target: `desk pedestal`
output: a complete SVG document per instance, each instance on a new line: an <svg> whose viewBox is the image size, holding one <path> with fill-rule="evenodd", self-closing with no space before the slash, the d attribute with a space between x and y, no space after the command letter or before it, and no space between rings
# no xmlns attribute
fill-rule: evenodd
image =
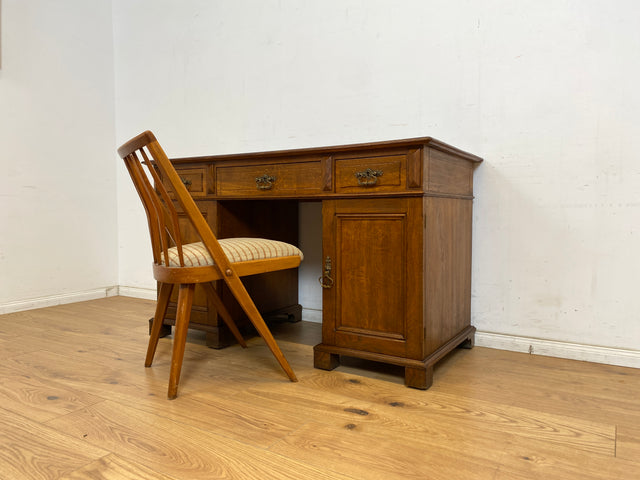
<svg viewBox="0 0 640 480"><path fill-rule="evenodd" d="M330 370L338 365L340 355L351 356L405 367L405 382L408 386L425 389L431 385L434 363L460 344L473 345L475 328L470 326L471 250L471 200L458 198L427 197L333 200L323 202L323 257L326 263L323 297L323 341L314 349L314 367Z"/></svg>

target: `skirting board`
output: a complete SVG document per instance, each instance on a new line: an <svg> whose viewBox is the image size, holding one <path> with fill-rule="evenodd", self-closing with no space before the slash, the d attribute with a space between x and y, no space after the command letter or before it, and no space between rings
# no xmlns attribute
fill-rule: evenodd
<svg viewBox="0 0 640 480"><path fill-rule="evenodd" d="M322 323L322 310L317 309L303 308L302 313L302 320L304 321L316 323Z"/></svg>
<svg viewBox="0 0 640 480"><path fill-rule="evenodd" d="M0 304L0 314L4 314L34 309L79 302L119 295L119 289L116 285L111 287L107 287L85 291L36 298Z"/></svg>
<svg viewBox="0 0 640 480"><path fill-rule="evenodd" d="M124 296L144 299L151 300L157 300L157 291L154 287L153 289L147 288L133 287L123 286L119 286L118 291L119 291L118 295Z"/></svg>
<svg viewBox="0 0 640 480"><path fill-rule="evenodd" d="M477 331L475 337L475 345L485 347L518 352L597 363L627 367L640 368L640 351L579 344L532 338Z"/></svg>

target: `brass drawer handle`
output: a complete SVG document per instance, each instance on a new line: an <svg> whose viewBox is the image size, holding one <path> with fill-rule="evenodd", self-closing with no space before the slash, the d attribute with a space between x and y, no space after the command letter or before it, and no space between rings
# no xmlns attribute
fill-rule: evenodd
<svg viewBox="0 0 640 480"><path fill-rule="evenodd" d="M189 179L183 178L181 176L181 180L182 182L188 190L191 187L192 183L193 182Z"/></svg>
<svg viewBox="0 0 640 480"><path fill-rule="evenodd" d="M321 283L322 288L327 289L334 287L334 279L330 276L332 268L331 258L328 255L325 260L325 270L322 276L318 278L320 285Z"/></svg>
<svg viewBox="0 0 640 480"><path fill-rule="evenodd" d="M357 179L359 187L360 186L366 187L376 185L378 181L378 177L383 175L383 170L372 170L371 168L367 168L367 170L354 173Z"/></svg>
<svg viewBox="0 0 640 480"><path fill-rule="evenodd" d="M273 188L273 185L276 180L276 177L265 174L255 178L256 186L258 190L269 190Z"/></svg>

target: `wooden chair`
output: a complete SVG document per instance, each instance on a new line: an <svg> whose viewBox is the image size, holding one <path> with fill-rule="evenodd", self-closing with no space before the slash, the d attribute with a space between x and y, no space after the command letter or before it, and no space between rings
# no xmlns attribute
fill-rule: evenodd
<svg viewBox="0 0 640 480"><path fill-rule="evenodd" d="M168 392L169 399L176 398L193 298L195 285L202 284L218 312L241 346L246 348L246 344L237 327L216 291L213 282L219 280L224 281L291 381L297 381L295 375L241 281L243 276L298 267L303 257L302 252L294 246L283 242L255 238L217 239L166 155L152 133L147 130L118 148L118 153L123 159L146 211L153 252L153 274L158 283L158 301L152 324L145 366L150 367L155 353L163 321L174 285L179 285L178 297ZM194 243L184 243L179 226L176 202L202 241ZM175 196L175 203L166 188L167 184Z"/></svg>

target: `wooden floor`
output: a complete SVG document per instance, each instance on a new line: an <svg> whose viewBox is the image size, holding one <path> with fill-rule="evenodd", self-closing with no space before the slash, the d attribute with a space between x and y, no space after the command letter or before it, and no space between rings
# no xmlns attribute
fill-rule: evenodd
<svg viewBox="0 0 640 480"><path fill-rule="evenodd" d="M153 368L142 367L147 338L147 319L153 314L154 302L121 296L0 316L0 479L219 479L500 479L640 479L640 370L541 357L481 348L455 351L436 367L433 387L425 392L402 386L402 371L383 365L352 361L329 373L312 368L312 345L320 340L319 325L306 323L277 325L272 330L301 382L290 383L259 338L249 340L249 348L207 349L198 331L189 336L178 400L166 400L171 338L161 339Z"/></svg>

